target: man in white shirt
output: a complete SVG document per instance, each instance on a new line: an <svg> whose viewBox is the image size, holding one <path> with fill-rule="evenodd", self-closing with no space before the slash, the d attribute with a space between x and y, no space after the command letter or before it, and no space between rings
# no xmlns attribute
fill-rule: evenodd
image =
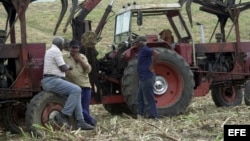
<svg viewBox="0 0 250 141"><path fill-rule="evenodd" d="M68 119L74 112L77 123L77 128L80 128L84 130L91 130L95 128L85 122L82 114L81 97L81 88L78 86L72 83L65 80L64 81L65 75L65 73L73 68L69 65L65 64L65 63L63 59L62 49L63 50L64 39L58 36L53 39L51 48L48 49L45 54L44 61L43 79L42 79L41 83L44 90L52 92L61 96L67 96L67 99L63 108L59 114L56 117L60 125L64 125L69 128Z"/></svg>

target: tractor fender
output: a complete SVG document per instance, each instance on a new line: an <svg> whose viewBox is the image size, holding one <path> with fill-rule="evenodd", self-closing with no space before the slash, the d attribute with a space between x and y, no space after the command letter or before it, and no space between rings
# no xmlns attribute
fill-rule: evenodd
<svg viewBox="0 0 250 141"><path fill-rule="evenodd" d="M136 55L138 51L136 48L132 47L128 49L122 53L121 57L128 61L135 56L136 56Z"/></svg>

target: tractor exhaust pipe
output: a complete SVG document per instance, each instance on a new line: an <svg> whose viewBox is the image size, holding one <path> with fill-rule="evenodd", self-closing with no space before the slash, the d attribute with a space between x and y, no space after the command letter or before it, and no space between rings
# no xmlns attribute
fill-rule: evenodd
<svg viewBox="0 0 250 141"><path fill-rule="evenodd" d="M205 43L205 39L204 28L202 24L200 23L196 23L196 25L198 25L200 29L201 43Z"/></svg>

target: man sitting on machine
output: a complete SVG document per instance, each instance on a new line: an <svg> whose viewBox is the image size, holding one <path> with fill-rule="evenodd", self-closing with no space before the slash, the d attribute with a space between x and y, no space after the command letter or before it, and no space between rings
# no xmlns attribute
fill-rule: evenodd
<svg viewBox="0 0 250 141"><path fill-rule="evenodd" d="M160 40L161 39L167 42L172 48L173 50L174 48L174 38L172 34L171 30L167 29L162 30L159 34L160 36Z"/></svg>

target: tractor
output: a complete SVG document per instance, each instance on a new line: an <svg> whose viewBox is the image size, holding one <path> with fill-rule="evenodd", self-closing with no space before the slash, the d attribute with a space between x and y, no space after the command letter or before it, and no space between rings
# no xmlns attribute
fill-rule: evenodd
<svg viewBox="0 0 250 141"><path fill-rule="evenodd" d="M185 2L158 4L149 4L139 5L135 2L123 7L115 16L114 39L110 51L100 58L96 58L94 54L86 54L93 68L91 78L91 83L96 87L93 91L91 104L102 104L107 111L112 114L120 114L125 113L132 116L136 114L136 96L138 85L138 79L136 70L137 62L137 52L133 47L132 41L139 35L145 35L147 39L147 46L160 51L160 58L154 66L156 77L154 88L155 98L158 110L160 116L175 116L184 113L191 102L193 97L200 96L205 96L211 89L211 95L216 106L236 106L242 103L243 95L243 88L249 77L249 62L250 42L241 42L239 28L239 16L241 11L249 9L249 2L236 4L236 3L225 4L221 1L211 2L202 2L193 0L202 5L200 9L205 12L215 15L219 19L215 29L220 24L219 33L211 35L216 37L216 42L202 43L195 43L187 23L182 15L182 4ZM63 107L65 99L53 93L44 91L40 85L43 73L43 68L44 54L47 46L43 43L29 44L26 39L25 11L31 1L27 0L0 0L8 14L8 18L5 30L0 30L1 41L0 46L1 69L0 108L5 113L1 115L5 122L5 128L13 132L20 132L19 126L23 127L34 134L41 135L39 130L34 125L36 124L45 126L53 121L56 115ZM87 0L77 5L77 0L73 0L71 12L65 26L65 31L70 22L73 32L72 38L80 41L83 34L95 34L98 41L101 39L101 32L112 10L113 0L108 5L96 29L92 30L91 21L84 19L101 0ZM236 41L232 42L227 42L225 28L228 20L232 20ZM67 8L67 0L61 0L63 8L55 28L54 34L56 34ZM20 22L21 43L16 43L15 24L18 18ZM165 22L166 27L158 27L157 22ZM76 16L77 7L81 9ZM9 37L10 43L5 43Z"/></svg>

